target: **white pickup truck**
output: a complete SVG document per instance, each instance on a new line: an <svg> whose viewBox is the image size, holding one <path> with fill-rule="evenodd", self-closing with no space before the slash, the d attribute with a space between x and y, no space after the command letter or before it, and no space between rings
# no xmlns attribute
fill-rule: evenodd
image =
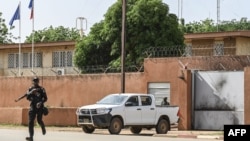
<svg viewBox="0 0 250 141"><path fill-rule="evenodd" d="M148 129L155 128L157 134L166 134L171 128L171 124L177 123L179 118L178 116L179 106L155 106L155 100L154 95L150 94L128 93L124 93L122 94L112 94L108 95L96 103L97 104L83 106L78 108L76 112L77 116L77 125L82 127L82 130L86 133L93 133L96 128L101 129L108 129L110 134L119 134L124 127L129 127L131 132L135 134L139 134L143 128Z"/></svg>

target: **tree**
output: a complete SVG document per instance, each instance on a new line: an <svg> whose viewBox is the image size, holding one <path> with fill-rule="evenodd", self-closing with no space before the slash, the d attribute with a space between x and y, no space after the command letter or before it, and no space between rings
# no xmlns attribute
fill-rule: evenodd
<svg viewBox="0 0 250 141"><path fill-rule="evenodd" d="M0 44L12 43L11 36L12 38L12 34L8 32L8 29L6 25L5 24L5 19L1 18L2 14L0 11Z"/></svg>
<svg viewBox="0 0 250 141"><path fill-rule="evenodd" d="M228 21L222 21L220 25L219 26L219 31L231 31L246 30L250 30L250 21L247 20L247 18L242 18L238 21L233 19L234 20Z"/></svg>
<svg viewBox="0 0 250 141"><path fill-rule="evenodd" d="M228 21L222 21L218 26L212 19L208 19L208 18L199 22L193 22L183 25L181 25L181 29L182 29L184 33L203 33L207 32L228 31L248 30L250 29L250 21L246 21L248 20L245 18L243 18L239 21L234 20Z"/></svg>
<svg viewBox="0 0 250 141"><path fill-rule="evenodd" d="M126 25L126 65L141 65L145 56L144 53L148 48L153 47L157 47L161 46L166 48L173 45L179 45L183 44L184 39L183 34L178 27L178 20L176 15L169 13L169 9L168 5L162 2L162 0L127 0ZM103 63L107 65L120 67L121 45L122 17L122 0L118 0L117 2L112 5L104 16L104 20L99 24L94 25L91 31L94 30L95 31L89 33L88 37L85 38L78 44L75 57L75 62L76 66L80 67L90 63L88 58L95 58L96 62L93 64L98 64ZM100 60L100 56L104 55L110 58L103 62ZM95 51L91 53L84 53L83 49ZM96 49L93 49L92 45L94 45ZM106 52L100 51L102 48ZM97 44L99 48L96 48Z"/></svg>
<svg viewBox="0 0 250 141"><path fill-rule="evenodd" d="M73 28L66 28L62 26L61 26L54 28L51 26L48 28L44 28L43 30L39 30L34 32L34 42L47 42L64 41L75 41L79 39L80 39L80 35L77 29ZM25 42L27 43L31 43L32 41L33 35L32 33L28 36L27 35Z"/></svg>
<svg viewBox="0 0 250 141"><path fill-rule="evenodd" d="M189 23L183 26L183 28L182 28L184 33L193 33L208 32L214 32L218 29L217 28L212 19L206 19L200 22L195 22Z"/></svg>
<svg viewBox="0 0 250 141"><path fill-rule="evenodd" d="M108 47L112 44L111 43L104 41L104 40L101 35L101 30L103 26L104 22L102 20L100 23L96 23L92 28L88 36L78 42L76 48L74 62L79 68L82 68L83 66L98 65L102 64L103 65L108 64L112 59L112 57L110 55L111 48Z"/></svg>
<svg viewBox="0 0 250 141"><path fill-rule="evenodd" d="M127 50L128 54L127 58L132 64L136 64L141 63L145 56L141 53L147 49L151 47L163 47L167 48L171 46L178 45L182 45L184 40L182 32L178 28L178 19L176 15L169 13L169 8L167 4L165 4L160 0L141 0L137 1L135 0L130 2L129 4L127 16L127 28L128 32L127 39Z"/></svg>

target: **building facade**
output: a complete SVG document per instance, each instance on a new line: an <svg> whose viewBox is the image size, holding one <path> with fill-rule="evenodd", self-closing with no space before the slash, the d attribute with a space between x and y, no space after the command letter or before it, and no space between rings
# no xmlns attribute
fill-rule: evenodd
<svg viewBox="0 0 250 141"><path fill-rule="evenodd" d="M186 48L185 52L186 56L217 56L230 55L228 56L237 55L249 55L250 53L250 31L233 31L229 32L217 32L203 33L185 34L184 36L185 40Z"/></svg>
<svg viewBox="0 0 250 141"><path fill-rule="evenodd" d="M75 42L71 41L61 42L39 43L35 43L34 45L30 44L16 44L0 45L0 76L29 76L36 75L51 76L69 74L77 74L78 72L74 67L73 62L73 58L75 47Z"/></svg>

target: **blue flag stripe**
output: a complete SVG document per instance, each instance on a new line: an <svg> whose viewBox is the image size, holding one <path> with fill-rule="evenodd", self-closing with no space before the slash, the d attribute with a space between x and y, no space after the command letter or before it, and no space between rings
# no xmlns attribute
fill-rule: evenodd
<svg viewBox="0 0 250 141"><path fill-rule="evenodd" d="M9 23L10 26L12 26L14 21L16 20L20 20L20 6L19 4L12 18Z"/></svg>
<svg viewBox="0 0 250 141"><path fill-rule="evenodd" d="M33 8L33 0L30 0L30 2L28 8L31 8L29 9Z"/></svg>

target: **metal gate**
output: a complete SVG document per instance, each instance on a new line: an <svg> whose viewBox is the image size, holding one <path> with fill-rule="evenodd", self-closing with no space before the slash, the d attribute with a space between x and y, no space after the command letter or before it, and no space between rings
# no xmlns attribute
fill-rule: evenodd
<svg viewBox="0 0 250 141"><path fill-rule="evenodd" d="M226 72L222 71L192 71L192 87L193 85L192 92L192 128L199 130L224 130L224 125L229 124L244 124L244 71L230 71Z"/></svg>

